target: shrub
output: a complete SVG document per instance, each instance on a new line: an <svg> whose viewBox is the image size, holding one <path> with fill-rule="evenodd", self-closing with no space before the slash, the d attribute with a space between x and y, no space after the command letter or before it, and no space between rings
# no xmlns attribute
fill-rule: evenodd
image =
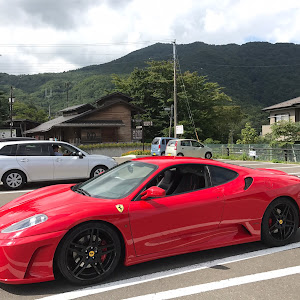
<svg viewBox="0 0 300 300"><path fill-rule="evenodd" d="M133 150L122 154L122 156L131 155L151 155L151 151L149 150Z"/></svg>

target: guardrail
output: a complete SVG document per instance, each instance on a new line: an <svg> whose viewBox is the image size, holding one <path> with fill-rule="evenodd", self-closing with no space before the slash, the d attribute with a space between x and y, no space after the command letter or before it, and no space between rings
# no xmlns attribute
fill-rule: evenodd
<svg viewBox="0 0 300 300"><path fill-rule="evenodd" d="M296 162L300 162L300 145L293 145L289 148L278 148L270 147L267 145L259 145L261 144L253 145L229 145L211 144L206 146L213 148L213 156L226 156L228 157L233 156L237 156L241 159L247 159L251 158L254 160L258 159L260 160L275 161Z"/></svg>

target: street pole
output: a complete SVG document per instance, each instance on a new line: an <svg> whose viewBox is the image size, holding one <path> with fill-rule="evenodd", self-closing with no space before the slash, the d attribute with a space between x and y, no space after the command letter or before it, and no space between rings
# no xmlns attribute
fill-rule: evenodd
<svg viewBox="0 0 300 300"><path fill-rule="evenodd" d="M174 72L174 138L177 138L176 128L177 124L177 94L176 77L176 40L174 40L173 45L173 54Z"/></svg>
<svg viewBox="0 0 300 300"><path fill-rule="evenodd" d="M13 114L13 88L11 85L10 92L10 137L12 137L12 133L13 119L12 120L13 116L12 118Z"/></svg>

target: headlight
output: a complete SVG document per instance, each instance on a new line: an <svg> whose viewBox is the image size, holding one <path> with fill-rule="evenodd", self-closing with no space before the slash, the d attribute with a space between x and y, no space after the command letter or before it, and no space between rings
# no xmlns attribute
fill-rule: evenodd
<svg viewBox="0 0 300 300"><path fill-rule="evenodd" d="M25 229L39 224L44 222L47 221L48 217L44 214L38 214L13 224L6 228L1 231L1 233L10 233Z"/></svg>

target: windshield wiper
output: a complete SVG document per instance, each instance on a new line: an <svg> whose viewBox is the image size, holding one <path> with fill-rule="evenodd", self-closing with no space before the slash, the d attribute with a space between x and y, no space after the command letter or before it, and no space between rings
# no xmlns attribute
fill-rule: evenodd
<svg viewBox="0 0 300 300"><path fill-rule="evenodd" d="M91 195L86 191L81 188L76 188L78 189L74 189L74 191L83 195L88 196L90 197Z"/></svg>

